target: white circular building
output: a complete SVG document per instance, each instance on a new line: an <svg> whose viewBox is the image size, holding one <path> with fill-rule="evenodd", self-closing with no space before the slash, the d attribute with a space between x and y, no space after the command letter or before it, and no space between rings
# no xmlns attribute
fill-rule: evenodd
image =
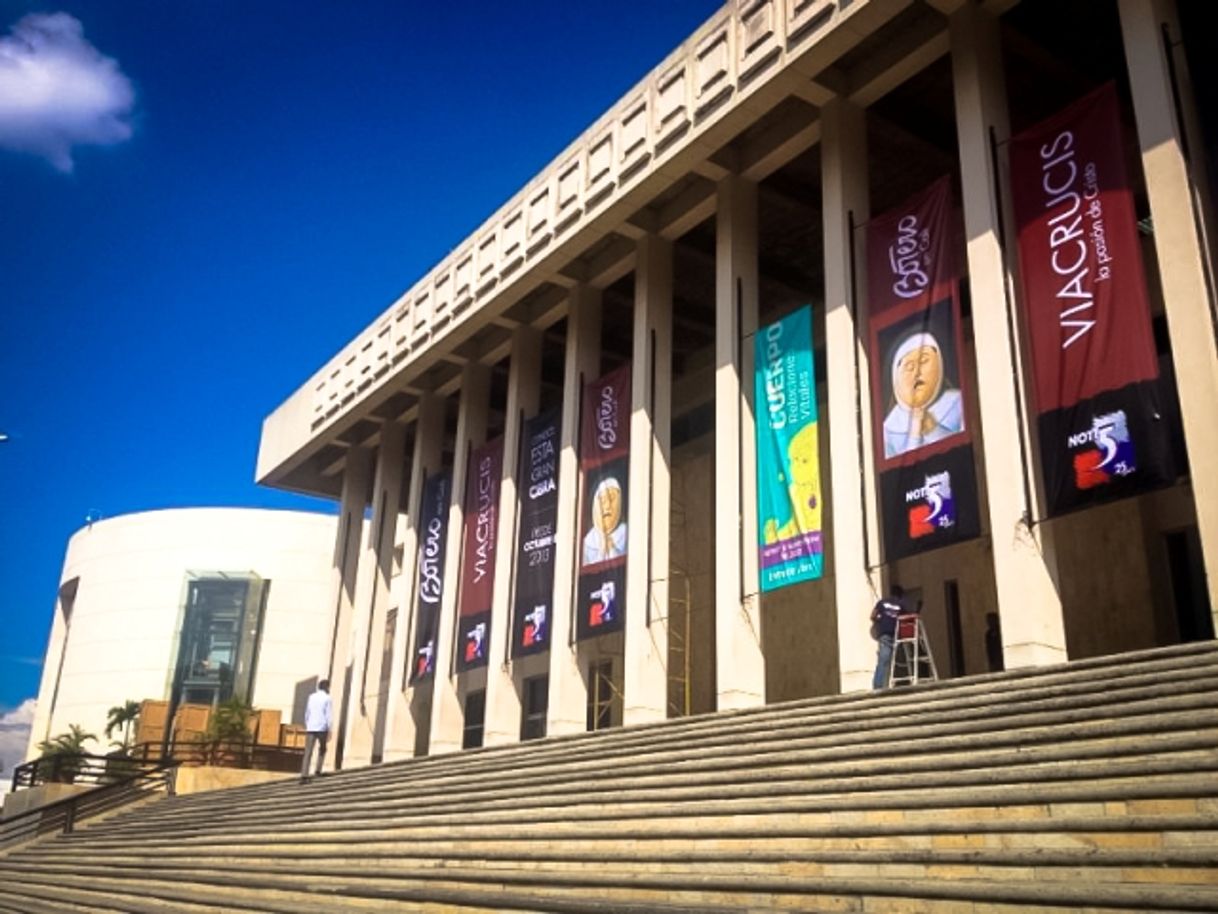
<svg viewBox="0 0 1218 914"><path fill-rule="evenodd" d="M74 533L68 544L31 733L29 757L35 756L38 743L77 725L100 738L93 751L103 751L107 710L126 701L150 699L210 704L241 694L258 708L280 710L285 722L292 719L295 707L330 661L331 613L327 612L337 518L308 512L235 508L186 508L141 512L98 521Z"/></svg>

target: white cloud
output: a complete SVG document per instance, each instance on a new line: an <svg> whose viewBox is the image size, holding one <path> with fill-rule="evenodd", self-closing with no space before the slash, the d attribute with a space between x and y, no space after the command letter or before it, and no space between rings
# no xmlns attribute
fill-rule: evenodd
<svg viewBox="0 0 1218 914"><path fill-rule="evenodd" d="M73 169L72 148L79 145L111 145L128 139L132 133L130 118L135 98L134 88L115 60L104 56L85 39L81 22L67 13L30 14L17 21L9 35L0 38L0 148L36 154L46 158L60 171L69 172Z"/></svg>
<svg viewBox="0 0 1218 914"><path fill-rule="evenodd" d="M32 697L13 710L0 715L0 763L3 773L0 777L0 786L10 778L13 768L24 761L29 741L36 702Z"/></svg>

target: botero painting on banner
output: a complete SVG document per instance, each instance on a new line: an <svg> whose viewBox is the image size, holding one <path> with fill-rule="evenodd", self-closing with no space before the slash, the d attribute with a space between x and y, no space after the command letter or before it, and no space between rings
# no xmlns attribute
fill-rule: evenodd
<svg viewBox="0 0 1218 914"><path fill-rule="evenodd" d="M818 438L818 417L812 348L811 307L806 306L759 330L755 338L756 365L755 386L758 489L760 586L764 592L790 584L822 577L823 571L822 512Z"/></svg>

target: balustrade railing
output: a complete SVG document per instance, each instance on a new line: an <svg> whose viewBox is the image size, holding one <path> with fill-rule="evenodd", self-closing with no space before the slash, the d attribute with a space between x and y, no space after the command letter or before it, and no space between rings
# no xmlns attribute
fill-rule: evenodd
<svg viewBox="0 0 1218 914"><path fill-rule="evenodd" d="M150 765L155 765L160 759L151 762L145 753L143 757L134 754L125 756L117 755L102 756L85 753L61 753L27 762L14 768L12 779L12 791L48 784L102 785L125 779L149 769Z"/></svg>
<svg viewBox="0 0 1218 914"><path fill-rule="evenodd" d="M14 770L13 789L51 783L88 785L89 789L50 803L33 807L0 822L0 850L53 834L70 834L79 822L96 817L142 799L161 794L172 795L178 762L172 759L139 762L129 757L120 759L125 763L121 769L113 764L117 757L64 754L27 763Z"/></svg>
<svg viewBox="0 0 1218 914"><path fill-rule="evenodd" d="M0 822L0 850L52 834L70 834L78 823L156 794L172 795L178 768L207 765L281 772L296 772L300 769L303 749L251 743L188 742L170 746L167 752L159 743L144 743L131 748L127 753L102 756L83 753L64 753L27 762L13 769L12 791L52 784L74 785L87 788L70 796L25 810Z"/></svg>

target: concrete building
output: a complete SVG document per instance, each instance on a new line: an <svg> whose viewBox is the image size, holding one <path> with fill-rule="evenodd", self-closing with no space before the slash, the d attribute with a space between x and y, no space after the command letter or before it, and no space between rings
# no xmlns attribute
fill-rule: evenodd
<svg viewBox="0 0 1218 914"><path fill-rule="evenodd" d="M336 499L341 507L332 613L339 649L330 672L341 714L340 751L347 765L870 687L875 654L866 614L891 582L920 600L941 669L950 676L1029 666L1211 636L1218 599L1218 367L1212 275L1215 59L1202 47L1201 4L1169 0L1023 0L731 0L436 267L407 290L265 420L257 471L260 483ZM1053 206L1102 196L1107 211L1092 209L1086 237L1072 221L1044 227L1058 271L1069 243L1103 266L1119 233L1141 324L1117 327L1113 339L1137 339L1155 406L1149 415L1168 460L1158 479L1111 498L1091 497L1102 479L1075 453L1076 503L1062 502L1050 453L1060 429L1044 396L1029 227ZM885 487L887 419L904 349L889 355L868 264L890 256L867 245L883 219L945 176L952 308L957 415L946 435L966 436L963 497L973 505L969 533L937 549L895 547L904 521ZM809 304L820 433L811 446L823 485L814 504L824 557L821 577L767 591L759 585L769 531L758 513L754 336ZM553 448L557 507L543 537L522 541L520 513L537 477L524 422L557 410ZM1095 161L1068 160L1075 127L1028 147L1036 130L1098 91L1116 107L1097 144L1120 178L1095 179ZM533 556L542 554L551 598L544 649L531 650L520 590ZM624 450L592 465L580 421L604 420ZM1116 408L1061 437L1125 447L1100 425ZM1045 177L1015 187L1021 148L1044 157ZM1095 312L1089 291L1083 313L1063 305L1052 317L1055 334ZM589 605L584 567L616 562ZM583 399L598 378L606 412ZM592 471L620 467L603 490Z"/></svg>
<svg viewBox="0 0 1218 914"><path fill-rule="evenodd" d="M110 708L131 700L157 699L210 704L241 694L259 708L280 710L286 723L330 660L332 566L335 518L306 512L231 508L186 508L144 512L100 520L76 532L68 544L32 727L28 758L37 757L37 744L77 724L100 739L91 749L99 753L109 748L102 737Z"/></svg>

